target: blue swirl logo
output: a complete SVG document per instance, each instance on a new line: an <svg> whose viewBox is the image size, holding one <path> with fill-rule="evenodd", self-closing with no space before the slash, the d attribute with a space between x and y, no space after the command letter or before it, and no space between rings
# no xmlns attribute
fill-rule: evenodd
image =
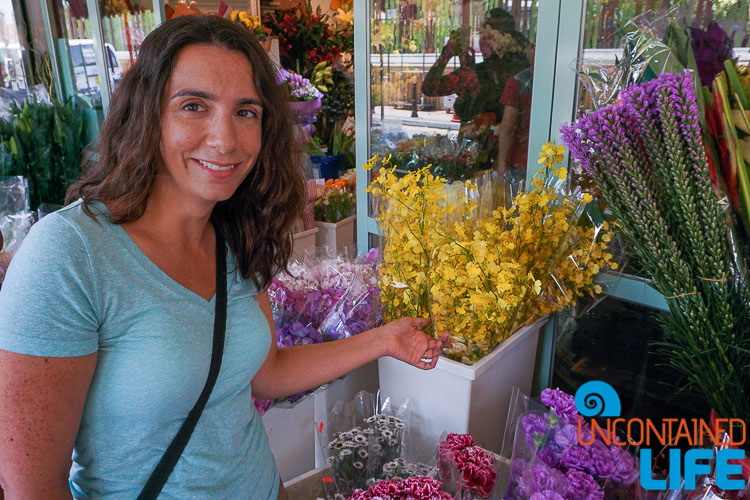
<svg viewBox="0 0 750 500"><path fill-rule="evenodd" d="M600 381L589 381L580 386L575 395L575 404L576 408L580 414L586 417L619 417L621 414L621 403L618 395L614 388L606 382Z"/></svg>

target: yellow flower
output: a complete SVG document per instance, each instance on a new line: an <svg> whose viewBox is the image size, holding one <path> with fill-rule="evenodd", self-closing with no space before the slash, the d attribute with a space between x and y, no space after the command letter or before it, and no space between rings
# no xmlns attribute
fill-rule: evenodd
<svg viewBox="0 0 750 500"><path fill-rule="evenodd" d="M239 12L241 11L234 9L236 10L231 11L230 16L230 20L233 22L237 22L239 18Z"/></svg>
<svg viewBox="0 0 750 500"><path fill-rule="evenodd" d="M338 17L342 24L346 25L347 24L353 24L353 17L354 13L353 10L345 10L341 8L337 10Z"/></svg>
<svg viewBox="0 0 750 500"><path fill-rule="evenodd" d="M248 17L248 15L246 11L240 11L238 15L239 19L243 21Z"/></svg>
<svg viewBox="0 0 750 500"><path fill-rule="evenodd" d="M588 193L584 193L582 198L585 203L590 203L593 199L592 195Z"/></svg>
<svg viewBox="0 0 750 500"><path fill-rule="evenodd" d="M245 18L241 18L241 21L246 27L251 28L252 28L252 20L248 17L243 17Z"/></svg>

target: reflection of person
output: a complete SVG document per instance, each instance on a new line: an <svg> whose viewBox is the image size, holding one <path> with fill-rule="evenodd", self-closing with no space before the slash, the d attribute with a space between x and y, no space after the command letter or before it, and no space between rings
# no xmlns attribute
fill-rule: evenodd
<svg viewBox="0 0 750 500"><path fill-rule="evenodd" d="M426 76L422 86L422 91L425 95L432 96L459 95L453 107L456 113L464 123L483 113L494 113L493 122L502 115L501 95L508 79L529 65L523 50L527 43L526 38L516 30L513 18L502 8L494 8L489 11L479 43L483 58L481 63L475 64L473 48L462 48L459 29L453 32L437 60ZM459 55L460 67L447 75L443 74L448 63L455 55Z"/></svg>
<svg viewBox="0 0 750 500"><path fill-rule="evenodd" d="M524 177L527 164L527 159L532 95L535 48L535 44L531 43L526 47L526 55L533 65L510 78L500 99L500 103L505 106L498 132L498 154L496 167L499 173L503 174L507 171L511 175L519 180Z"/></svg>
<svg viewBox="0 0 750 500"><path fill-rule="evenodd" d="M290 115L268 56L248 30L218 16L184 17L164 22L147 37L134 64L115 90L96 153L81 180L70 188L68 199L82 197L36 224L11 263L0 296L0 482L8 498L136 498L197 399L210 368L218 262L227 260L227 316L223 360L215 387L187 445L161 492L168 498L242 498L275 499L281 490L279 475L251 396L274 399L321 385L383 355L390 355L423 369L434 367L443 344L419 331L430 319L404 318L345 340L277 350L267 287L275 272L285 267L292 252L291 226L303 209L305 192L300 166L289 160L295 144Z"/></svg>

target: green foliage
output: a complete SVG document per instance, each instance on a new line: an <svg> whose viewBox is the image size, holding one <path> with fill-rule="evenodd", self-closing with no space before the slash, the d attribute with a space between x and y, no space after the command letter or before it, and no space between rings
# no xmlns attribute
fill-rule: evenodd
<svg viewBox="0 0 750 500"><path fill-rule="evenodd" d="M334 142L336 129L336 124L347 118L349 111L354 109L354 87L346 73L334 69L331 76L332 82L327 93L323 96L321 109L318 116L316 135L331 151L334 146Z"/></svg>
<svg viewBox="0 0 750 500"><path fill-rule="evenodd" d="M14 105L10 105L11 118L0 121L0 172L4 175L22 175L29 180L31 205L35 207L42 203L63 204L67 188L79 176L81 159L83 119L80 111L74 108L70 99L65 104L56 102L52 105L40 102L26 101L21 109Z"/></svg>
<svg viewBox="0 0 750 500"><path fill-rule="evenodd" d="M326 192L323 197L318 200L314 206L315 220L332 223L338 222L353 214L355 203L355 197L351 192L343 190L335 189Z"/></svg>

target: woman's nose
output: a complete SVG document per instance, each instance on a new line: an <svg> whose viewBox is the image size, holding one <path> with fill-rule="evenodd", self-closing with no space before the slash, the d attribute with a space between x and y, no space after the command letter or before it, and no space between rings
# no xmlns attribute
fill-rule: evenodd
<svg viewBox="0 0 750 500"><path fill-rule="evenodd" d="M212 118L209 124L209 128L206 142L208 146L214 149L221 154L226 154L231 153L237 148L237 140L235 124L231 114L217 112Z"/></svg>

